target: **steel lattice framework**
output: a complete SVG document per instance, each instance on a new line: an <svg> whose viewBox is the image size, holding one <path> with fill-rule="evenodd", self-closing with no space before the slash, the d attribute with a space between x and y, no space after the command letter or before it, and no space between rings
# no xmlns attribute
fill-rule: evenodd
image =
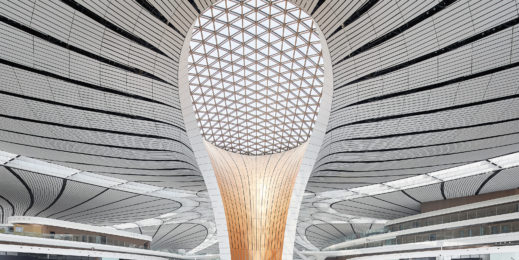
<svg viewBox="0 0 519 260"><path fill-rule="evenodd" d="M233 152L250 155L271 154L291 149L305 142L310 134L319 108L324 74L320 38L315 24L311 17L297 7L286 1L244 1L224 0L212 6L199 17L195 24L190 45L189 70L189 78L192 100L202 134L204 138L218 147Z"/></svg>

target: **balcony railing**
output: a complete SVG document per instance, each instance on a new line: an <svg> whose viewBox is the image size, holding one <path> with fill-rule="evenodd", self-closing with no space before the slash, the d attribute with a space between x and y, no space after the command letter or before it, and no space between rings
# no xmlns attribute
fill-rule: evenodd
<svg viewBox="0 0 519 260"><path fill-rule="evenodd" d="M60 240L81 242L97 244L109 245L125 247L145 249L149 249L143 245L139 245L118 240L114 239L104 236L91 235L79 234L50 234L46 233L26 232L17 232L0 228L0 234L6 234L22 236L35 237L43 238Z"/></svg>
<svg viewBox="0 0 519 260"><path fill-rule="evenodd" d="M388 226L380 229L372 230L363 233L359 232L344 237L344 241L348 241L366 237L398 231L429 226L443 224L480 218L512 213L519 212L519 203L513 202L514 203L509 203L498 205L463 211L414 220ZM397 244L396 238L395 240L389 240L381 243L387 245ZM425 241L429 241L418 238L418 240ZM475 231L469 231L471 232L475 234Z"/></svg>

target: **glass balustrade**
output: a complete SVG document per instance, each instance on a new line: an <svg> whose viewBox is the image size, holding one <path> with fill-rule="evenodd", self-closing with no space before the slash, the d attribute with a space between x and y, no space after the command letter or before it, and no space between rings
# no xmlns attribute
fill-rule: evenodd
<svg viewBox="0 0 519 260"><path fill-rule="evenodd" d="M30 232L17 232L9 230L4 229L0 229L0 234L7 234L23 236L36 237L43 238L60 240L81 242L97 244L109 245L127 247L133 248L148 249L143 245L139 245L125 241L122 241L108 237L104 236L89 235L81 234L50 234Z"/></svg>
<svg viewBox="0 0 519 260"><path fill-rule="evenodd" d="M416 228L449 223L473 219L493 216L519 212L519 202L514 202L505 204L495 205L487 207L469 210L429 217L400 223L388 226L381 229L373 230L364 233L358 232L344 237L344 241L348 241L380 234ZM447 233L436 236L431 233L432 237L418 237L413 240L417 242L430 241L433 239L438 240L438 237L456 237L461 235L455 235ZM381 244L388 245L397 244L397 241L390 240L385 242L381 242ZM472 230L470 231L465 231L469 234L477 234L476 230ZM511 227L504 227L504 230L511 230Z"/></svg>

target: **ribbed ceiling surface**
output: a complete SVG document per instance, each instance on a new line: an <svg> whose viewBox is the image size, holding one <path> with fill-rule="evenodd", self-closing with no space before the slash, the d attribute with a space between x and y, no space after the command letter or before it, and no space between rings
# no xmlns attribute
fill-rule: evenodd
<svg viewBox="0 0 519 260"><path fill-rule="evenodd" d="M419 203L519 187L516 167L421 187L349 200L339 197L333 203L323 200L322 193L381 183L433 172L519 151L519 120L518 83L519 79L519 42L516 33L519 22L517 2L512 0L494 1L377 1L301 0L291 2L311 15L325 36L332 60L334 87L332 110L324 142L307 187L307 194L301 208L296 249L323 247L335 242L340 231L348 235L347 222L354 228L357 224L415 214ZM180 52L188 31L199 15L211 6L212 1L201 0L177 1L142 0L119 2L77 1L68 0L60 1L6 1L0 7L0 150L37 158L78 169L137 182L204 193L206 189L185 131L178 94L177 80ZM33 194L44 194L31 202L30 195L19 195L12 208L18 214L36 214L47 207L60 188L60 180L54 180L52 185L32 188ZM89 214L108 223L119 222L96 211L68 212L57 201L45 214L68 215L71 220ZM89 189L75 195L87 200L97 191ZM135 209L124 219L130 221L142 211ZM25 188L15 178L11 187ZM4 209L11 209L10 203L2 202ZM5 188L2 192L19 192ZM151 217L146 211L141 217Z"/></svg>

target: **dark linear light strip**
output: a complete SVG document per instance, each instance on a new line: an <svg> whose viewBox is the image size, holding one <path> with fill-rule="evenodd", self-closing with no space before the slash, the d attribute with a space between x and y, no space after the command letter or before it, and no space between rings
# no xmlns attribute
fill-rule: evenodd
<svg viewBox="0 0 519 260"><path fill-rule="evenodd" d="M317 235L321 237L318 239L322 239L323 237L330 240L333 240L336 236L333 235L326 231L314 224L311 224L305 231L305 233L307 233L309 232ZM323 233L319 232L319 233L315 231L311 230L309 230L312 226L317 229L321 231L325 231ZM331 237L329 236L327 235L331 235ZM325 224L324 222L323 224ZM323 234L324 233L326 234Z"/></svg>
<svg viewBox="0 0 519 260"><path fill-rule="evenodd" d="M5 165L9 163L10 162L14 161L14 160L19 158L21 155L16 155L16 156L11 158L3 163L3 165Z"/></svg>
<svg viewBox="0 0 519 260"><path fill-rule="evenodd" d="M312 177L319 178L348 178L355 179L370 178L374 178L385 177L383 178L392 177L412 177L416 175L417 174L409 173L407 174L400 174L380 175L370 175L350 176L332 175L318 176L314 176Z"/></svg>
<svg viewBox="0 0 519 260"><path fill-rule="evenodd" d="M105 189L92 197L82 202L70 207L60 211L47 216L47 218L49 218L55 215L60 214L66 211L73 209L86 203L94 199L103 194L109 190L110 190L109 188L105 188Z"/></svg>
<svg viewBox="0 0 519 260"><path fill-rule="evenodd" d="M146 184L153 183L166 183L173 182L176 184L182 184L191 183L196 186L198 187L200 185L195 183L202 183L205 181L201 180L188 180L184 181L180 180L168 180L170 181L163 180L157 181L159 180L139 180L137 181L133 181L133 182ZM145 175L140 175L138 176L147 177L146 175ZM167 187L170 188L172 187Z"/></svg>
<svg viewBox="0 0 519 260"><path fill-rule="evenodd" d="M201 12L197 5L196 4L194 0L188 0L188 1L196 11L197 12L200 14Z"/></svg>
<svg viewBox="0 0 519 260"><path fill-rule="evenodd" d="M52 122L38 120L8 115L0 114L0 117L8 118L10 119L35 123L41 124L61 127L88 131L105 133L122 135L138 137L172 141L180 144L184 146L191 151L193 150L186 144L179 140L167 137L156 135L135 133L112 130L97 128L78 126Z"/></svg>
<svg viewBox="0 0 519 260"><path fill-rule="evenodd" d="M311 16L315 15L314 14L321 6L325 1L326 0L319 0L315 6L312 12L311 11Z"/></svg>
<svg viewBox="0 0 519 260"><path fill-rule="evenodd" d="M136 209L124 211L119 210L114 212L112 209L85 215L75 216L63 219L63 220L75 222L82 222L86 220L91 221L95 223L104 222L114 222L118 223L125 222L132 222L157 216L177 210L179 208L168 209L165 207L172 205L171 201L167 204L163 204L156 206L144 207ZM88 218L87 215L94 215ZM157 208L158 206L162 206L162 208ZM137 209L140 212L136 212Z"/></svg>
<svg viewBox="0 0 519 260"><path fill-rule="evenodd" d="M373 72L335 88L335 90L341 89L341 88L370 79L382 76L389 73L405 68L418 63L438 56L459 48L466 45L482 39L489 36L502 31L518 24L519 22L519 18L516 18L484 31L463 40L458 41L440 49L421 56L410 60L406 62L389 67L375 72Z"/></svg>
<svg viewBox="0 0 519 260"><path fill-rule="evenodd" d="M354 234L358 239L359 237L359 236L354 228L353 224L350 222L349 223L351 228Z"/></svg>
<svg viewBox="0 0 519 260"><path fill-rule="evenodd" d="M171 84L164 80L150 73L140 69L133 67L128 66L87 51L62 41L49 35L35 30L19 23L6 17L0 15L0 21L13 27L23 31L41 39L54 44L63 48L70 50L87 57L112 66L122 69L126 71L158 81L166 84L171 85Z"/></svg>
<svg viewBox="0 0 519 260"><path fill-rule="evenodd" d="M11 208L11 216L14 216L15 214L15 208L13 204L14 203L11 203L8 199L7 200L4 196L0 195L0 199L2 199L8 203ZM2 217L5 218L4 214ZM6 168L8 167L3 167Z"/></svg>
<svg viewBox="0 0 519 260"><path fill-rule="evenodd" d="M404 190L400 190L402 193L411 199L415 201L420 204L421 204L423 203L409 194Z"/></svg>
<svg viewBox="0 0 519 260"><path fill-rule="evenodd" d="M177 223L176 226L167 232L155 241L154 242L157 246L158 244L158 242L175 230L180 226L180 223Z"/></svg>
<svg viewBox="0 0 519 260"><path fill-rule="evenodd" d="M49 72L33 68L23 65L6 60L0 58L0 63L8 66L24 70L53 78L84 87L95 90L99 91L118 95L131 98L163 105L169 107L176 109L180 109L179 108L172 106L168 104L145 97L138 95L110 88L100 86L85 82L68 78Z"/></svg>
<svg viewBox="0 0 519 260"><path fill-rule="evenodd" d="M201 237L207 237L207 228L200 224L186 223L194 225L188 229L186 229L181 232L177 233L175 237L171 237L160 243L168 242L167 243L185 244L200 243L201 243ZM197 228L198 230L193 231L192 228ZM198 227L203 227L206 229L201 229ZM191 248L192 247L199 244L194 244L196 245L191 245ZM189 231L192 233L187 233L185 232ZM170 240L175 239L175 242ZM181 235L182 233L182 236L178 236Z"/></svg>
<svg viewBox="0 0 519 260"><path fill-rule="evenodd" d="M362 170L361 171L357 170L350 170L346 169L342 170L330 169L326 169L315 171L318 172L329 172L350 173L370 173L374 172L393 171L410 170L417 169L421 169L434 167L447 166L465 164L477 162L479 162L473 160L471 161L458 162L452 163L440 164L430 165L415 167L400 168L384 169ZM311 177L328 177L325 175L315 175ZM388 177L393 176L391 175L387 175ZM343 177L348 179L348 176Z"/></svg>
<svg viewBox="0 0 519 260"><path fill-rule="evenodd" d="M9 167L5 167L11 174L17 178L20 182L27 190L30 198L30 202L29 205L25 211L24 210L23 216L25 216L29 210L33 207L34 203L34 195L31 188L29 186L25 181L25 180Z"/></svg>
<svg viewBox="0 0 519 260"><path fill-rule="evenodd" d="M378 206L363 202L361 202L355 199L351 200L343 200L332 203L330 206L331 207L336 204L340 207L350 207L359 209L372 211L382 213L384 214L395 215L396 212L397 216L399 213L404 214L409 214L409 212L402 211L400 210L394 209ZM350 205L342 205L341 202L351 202L355 203L360 204L359 206L355 205L356 206ZM361 207L362 206L366 206L376 208L377 210ZM364 198L373 198L377 199L373 196L368 196L370 197L361 197ZM378 210L383 210L381 211Z"/></svg>
<svg viewBox="0 0 519 260"><path fill-rule="evenodd" d="M315 168L330 164L339 163L355 164L362 163L382 163L398 161L413 160L418 159L431 158L445 156L475 152L480 151L505 147L519 144L519 142L512 142L514 143L509 143L502 145L487 147L472 150L466 151L455 152L447 153L432 155L418 156L416 157L400 158L384 160L377 160L355 161L332 161L320 164L319 165L314 167Z"/></svg>
<svg viewBox="0 0 519 260"><path fill-rule="evenodd" d="M331 204L330 207L336 209L339 207L339 210L345 210L348 208L354 208L362 210L377 212L377 213L385 215L399 215L404 214L409 215L411 210L413 212L420 212L418 211L413 209L409 209L400 205L394 204L395 206L399 206L405 209L408 209L409 211L403 211L399 209L383 207L382 206L378 206L366 203L362 203L354 200L341 200ZM347 205L341 204L344 202L352 202L360 204L362 205L356 206L345 204ZM363 197L366 198L371 198L378 199L375 197L372 196L368 197ZM367 208L366 208L363 206L367 206ZM376 208L374 209L369 209L371 208ZM386 206L388 205L383 205Z"/></svg>
<svg viewBox="0 0 519 260"><path fill-rule="evenodd" d="M475 193L475 195L479 195L479 194L486 184L498 174L503 170L501 169L499 170L497 170L493 173L487 178L484 180Z"/></svg>
<svg viewBox="0 0 519 260"><path fill-rule="evenodd" d="M160 224L159 226L156 230L154 234L152 235L152 239L153 239L163 225L164 223L165 222L161 220L162 222L161 226Z"/></svg>
<svg viewBox="0 0 519 260"><path fill-rule="evenodd" d="M346 237L346 234L345 234L339 229L334 225L329 223L327 223L331 226L343 236L341 237Z"/></svg>
<svg viewBox="0 0 519 260"><path fill-rule="evenodd" d="M170 237L160 243L160 246L156 244L156 247L167 247L165 248L171 247L171 243L172 244L176 245L177 248L193 248L203 242L203 241L207 236L208 233L202 229L200 231L200 229L197 231L192 232L194 233L190 233L184 234L185 235L179 237L178 235L186 232L189 230L185 230L179 233L172 237ZM204 225L196 224L192 224L197 226L193 226L190 228L194 228L199 226L203 226ZM170 240L175 239L174 242ZM164 243L168 243L165 246Z"/></svg>
<svg viewBox="0 0 519 260"><path fill-rule="evenodd" d="M330 208L335 209L334 207L351 208L356 209L356 211L363 211L374 212L383 215L387 215L391 216L400 215L394 213L397 212L405 214L409 214L410 213L396 210L391 210L384 208L379 207L375 207L369 204L363 203L357 201L349 200L341 200L330 204ZM345 202L343 201L350 202L351 202L359 204L361 205L344 205L340 203ZM359 206L370 206L376 208L376 209L365 208ZM346 210L344 209L338 209L341 210Z"/></svg>
<svg viewBox="0 0 519 260"><path fill-rule="evenodd" d="M332 237L327 237L330 238L333 240L339 238L340 240L340 237L327 231L316 225L311 225L318 229L331 236ZM322 237L326 237L328 236L324 236ZM312 230L311 232L313 232ZM342 233L341 231L340 233Z"/></svg>
<svg viewBox="0 0 519 260"><path fill-rule="evenodd" d="M348 184L352 185L363 184L373 184L372 182L360 181L321 181L309 180L308 183L323 184L332 184L343 185ZM383 176L376 176L379 177L385 177Z"/></svg>
<svg viewBox="0 0 519 260"><path fill-rule="evenodd" d="M515 135L519 134L519 132L513 132L511 133L503 134L484 137L480 138L470 139L458 141L439 143L432 144L428 145L424 145L412 146L393 148L378 149L368 150L353 150L337 152L331 153L324 156L319 159L319 161L321 161L327 157L340 154L362 153L381 152L396 151L413 149L420 148L424 148L438 146L461 143L477 141L495 138L507 136L511 135ZM337 141L335 142L339 142L341 141Z"/></svg>
<svg viewBox="0 0 519 260"><path fill-rule="evenodd" d="M320 247L324 248L324 247L328 246L328 242L327 244L326 241L323 241L323 236L320 234L310 230L311 231L307 231L308 229L307 227L307 229L305 232L305 236L311 244L319 248ZM310 232L317 235L308 234L308 232ZM341 240L340 242L342 242Z"/></svg>
<svg viewBox="0 0 519 260"><path fill-rule="evenodd" d="M457 1L455 0L444 0L439 3L425 12L419 15L408 22L389 32L384 35L369 42L355 50L348 55L337 62L333 65L335 66L343 62L348 59L353 57L379 45L399 35L409 29L420 23L428 18L433 16L443 10L450 5ZM338 27L337 31L341 29Z"/></svg>
<svg viewBox="0 0 519 260"><path fill-rule="evenodd" d="M104 26L126 38L142 46L155 52L168 58L168 55L163 52L159 49L148 42L137 36L127 31L107 20L80 4L73 0L60 0L75 10L85 15L99 23Z"/></svg>
<svg viewBox="0 0 519 260"><path fill-rule="evenodd" d="M207 232L207 228L200 224L186 223L185 222L181 224L191 224L192 226L186 229L167 238L159 243L154 245L155 248L161 248L171 246L171 244L177 245L181 244L181 248L185 248L187 244L192 248L201 243L202 238L206 238L208 233ZM193 245L189 245L189 244L197 243ZM191 233L185 233L189 231ZM165 246L164 243L168 243ZM174 241L170 240L174 239Z"/></svg>
<svg viewBox="0 0 519 260"><path fill-rule="evenodd" d="M338 128L354 125L372 123L384 121L409 117L421 115L424 115L438 113L476 106L478 106L507 100L519 98L519 94L514 94L516 95L512 95L496 98L490 99L474 102L457 105L435 109L401 114L385 116L374 118L366 119L340 125L333 128L328 131L332 131Z"/></svg>
<svg viewBox="0 0 519 260"><path fill-rule="evenodd" d="M77 162L67 161L54 160L50 159L45 159L36 157L32 157L32 158L40 160L52 161L53 162L65 163L83 165L112 168L117 169L138 170L162 171L171 171L184 170L195 171L195 169L187 168L143 168L123 167L119 166L107 165L94 164Z"/></svg>
<svg viewBox="0 0 519 260"><path fill-rule="evenodd" d="M115 173L99 171L94 172L96 173L100 173L118 175L130 176L143 177L159 177L172 178L183 177L181 178L188 177L197 177L201 178L201 175L189 174L174 174L176 175L170 174L165 175L157 174L143 174L123 173ZM158 180L160 181L152 180L140 180L134 182L167 182L171 180Z"/></svg>
<svg viewBox="0 0 519 260"><path fill-rule="evenodd" d="M39 216L42 213L49 209L60 199L64 192L66 188L67 180L68 179L62 179L62 184L60 190L60 191L56 197L54 199L51 204L50 204L45 208L36 214L35 215L35 216Z"/></svg>
<svg viewBox="0 0 519 260"><path fill-rule="evenodd" d="M503 123L517 121L519 120L519 118L510 118L512 119L508 119L488 122L470 125L461 126L437 129L428 130L422 131L417 131L395 134L391 134L374 136L360 137L345 139L343 139L343 141L347 141L368 140L381 139L397 137L413 135L432 133L439 132L454 130L465 129L483 126L485 126Z"/></svg>
<svg viewBox="0 0 519 260"><path fill-rule="evenodd" d="M141 151L152 152L171 152L181 154L186 156L188 156L183 153L177 151L162 149L143 148L135 147L131 147L115 145L103 144L86 142L75 140L66 139L50 137L25 133L9 130L4 129L0 129L0 131L8 132L10 133L23 135L28 136L53 140L67 142L82 144L97 146L105 147L109 148L124 149Z"/></svg>
<svg viewBox="0 0 519 260"><path fill-rule="evenodd" d="M311 207L317 208L320 206L316 206L316 204L320 204L322 202L320 201L315 201L310 203L311 205ZM333 216L336 217L342 217L342 214L340 213L335 213L329 212L328 214ZM310 216L315 219L321 220L323 219L318 216L315 216L316 213L311 213ZM310 202L306 202L307 204Z"/></svg>
<svg viewBox="0 0 519 260"><path fill-rule="evenodd" d="M441 183L440 188L441 194L444 200L445 200L447 199L445 193L445 181L444 181L442 182Z"/></svg>
<svg viewBox="0 0 519 260"><path fill-rule="evenodd" d="M376 4L380 1L378 0L368 0L357 10L339 27L331 34L326 38L330 38L333 36L341 30L357 20L368 11ZM353 54L354 53L352 53L342 60L337 63L339 63L346 59L349 56Z"/></svg>
<svg viewBox="0 0 519 260"><path fill-rule="evenodd" d="M325 156L318 160L320 161L326 157L338 154L357 153L381 152L391 151L406 150L411 149L428 147L445 145L477 141L506 136L519 134L519 132L511 132L513 133L502 134L489 136L485 137L470 139L466 139L458 141L448 142L442 143L438 143L427 145L411 146L395 148L378 149L359 151L361 150L343 151L339 152L331 153ZM326 145L322 146L324 148L336 143L347 141L349 141L345 139L340 140L334 141Z"/></svg>
<svg viewBox="0 0 519 260"><path fill-rule="evenodd" d="M67 218L71 216L72 215L74 215L86 212L100 208L106 206L121 202L122 201L135 198L140 196L142 195L135 195L131 196L114 201L107 203L91 208L86 209L81 211L75 212L60 216L61 219ZM93 214L102 213L100 212L94 212ZM115 209L111 209L109 210L120 209L118 208L113 208Z"/></svg>
<svg viewBox="0 0 519 260"><path fill-rule="evenodd" d="M142 162L172 162L185 163L190 165L196 168L195 166L188 162L183 160L173 159L175 160L169 159L144 159L134 158L122 157L106 155L101 155L97 154L87 153L73 151L57 149L53 148L34 145L30 145L25 143L21 143L0 139L0 142L8 143L18 145L30 147L35 148L48 150L66 153L79 154L83 155L100 157L107 158L111 158L116 159L133 161ZM44 159L42 160L46 160L48 159Z"/></svg>
<svg viewBox="0 0 519 260"><path fill-rule="evenodd" d="M375 102L396 97L401 96L417 93L439 88L450 85L473 79L489 75L510 69L515 68L519 66L519 62L515 62L510 64L498 67L488 70L476 73L469 75L459 77L449 80L417 88L413 89L396 92L375 97L370 98L350 104L334 110L334 112L345 108L368 103Z"/></svg>
<svg viewBox="0 0 519 260"><path fill-rule="evenodd" d="M90 209L83 210L82 212L76 212L68 214L70 215L76 215L80 213L86 213L78 216L65 218L64 220L71 219L88 219L90 215L94 215L91 219L97 219L101 218L108 219L112 219L117 217L141 215L141 214L150 215L150 213L155 212L173 211L181 207L181 204L177 202L177 201L159 198L156 198L144 195L139 195L147 198L148 200L141 202L132 204L131 206L125 205L118 205L117 207L108 209L103 211L93 212L87 213ZM116 201L114 202L110 202L104 205L101 205L94 207L95 209L112 204L118 203L121 201ZM142 205L144 206L136 209L143 211L139 212L135 212L134 206ZM149 202L152 206L146 206ZM163 214L158 214L154 216L162 215ZM120 200L125 200L130 198Z"/></svg>
<svg viewBox="0 0 519 260"><path fill-rule="evenodd" d="M185 132L185 129L173 124L164 121L146 117L142 116L129 114L120 112L111 111L94 108L86 107L75 105L49 100L24 95L0 90L0 94L6 95L23 99L59 106L75 109L99 113L126 118L151 122L163 124L177 128Z"/></svg>
<svg viewBox="0 0 519 260"><path fill-rule="evenodd" d="M163 16L163 14L150 3L146 0L136 0L137 4L138 3L144 8L151 14L162 22L169 26L171 28L184 38L186 37L172 24Z"/></svg>
<svg viewBox="0 0 519 260"><path fill-rule="evenodd" d="M373 195L375 196L371 196L371 197L384 202L390 204L401 207L407 209L408 209L415 212L421 212L417 210L409 207L405 206L392 202L382 199L378 197L380 195ZM390 211L390 208L386 208L389 209ZM369 205L371 205L370 203ZM374 204L373 206L375 206Z"/></svg>

